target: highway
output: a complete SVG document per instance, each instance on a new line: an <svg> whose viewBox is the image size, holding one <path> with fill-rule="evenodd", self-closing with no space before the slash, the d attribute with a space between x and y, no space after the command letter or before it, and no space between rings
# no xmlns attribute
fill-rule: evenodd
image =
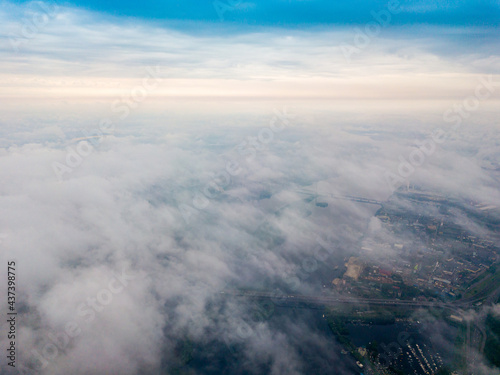
<svg viewBox="0 0 500 375"><path fill-rule="evenodd" d="M278 304L291 304L295 305L300 304L307 304L325 306L330 306L338 304L367 304L393 306L405 306L417 308L422 307L438 307L455 309L463 305L449 303L422 301L414 301L404 300L360 298L341 296L308 296L302 295L280 294L262 291L249 291L227 290L220 293L224 294L255 299L269 299ZM469 304L474 302L468 302Z"/></svg>
<svg viewBox="0 0 500 375"><path fill-rule="evenodd" d="M484 296L449 302L414 301L391 299L359 298L336 295L334 296L311 296L288 294L280 294L271 292L263 291L226 290L220 293L230 296L241 297L253 299L265 299L270 300L277 305L287 307L301 307L310 308L324 306L333 306L341 304L367 305L400 306L417 309L422 308L440 308L448 310L450 314L458 315L462 317L467 325L466 332L466 349L465 353L467 363L473 368L480 363L486 340L486 335L484 327L484 322L476 322L465 319L464 310L472 308L474 303L484 300L484 303L491 303L497 300L500 293L500 287L488 295Z"/></svg>
<svg viewBox="0 0 500 375"><path fill-rule="evenodd" d="M392 299L364 298L351 297L338 295L320 296L311 296L292 294L279 294L275 292L260 291L226 290L219 293L223 294L254 299L268 299L279 305L297 305L302 304L306 305L329 306L333 306L339 304L366 304L392 306L401 306L417 308L426 307L444 308L449 309L453 312L458 313L462 310L472 308L474 304L483 300L487 303L493 303L500 294L500 287L488 296L484 296L448 302L430 301L419 301Z"/></svg>

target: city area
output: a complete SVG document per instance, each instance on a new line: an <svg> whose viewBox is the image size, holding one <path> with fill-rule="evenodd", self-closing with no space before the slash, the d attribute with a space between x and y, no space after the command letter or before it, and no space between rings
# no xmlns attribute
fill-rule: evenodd
<svg viewBox="0 0 500 375"><path fill-rule="evenodd" d="M381 205L373 217L380 226L374 233L368 230L360 239L358 248L343 258L343 264L335 265L331 271L334 276L329 284L324 284L320 295L305 295L293 292L279 296L280 305L296 308L321 308L323 318L342 347L342 355L351 356L361 374L479 374L476 369L484 355L491 366L499 366L500 350L499 332L500 320L491 314L490 306L499 301L500 293L499 241L500 235L500 209L492 205L449 197L412 186L406 186L398 190L385 202L353 197L347 198L356 202ZM430 321L445 327L452 337L453 348L441 355L438 345L429 340L423 329ZM270 291L240 290L223 292L252 299L277 301L276 294ZM327 207L329 203L319 202L315 196L316 207Z"/></svg>

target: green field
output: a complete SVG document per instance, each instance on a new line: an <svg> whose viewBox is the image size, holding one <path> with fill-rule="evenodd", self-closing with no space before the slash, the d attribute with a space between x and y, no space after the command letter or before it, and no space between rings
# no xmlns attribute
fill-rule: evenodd
<svg viewBox="0 0 500 375"><path fill-rule="evenodd" d="M497 265L493 265L485 272L476 279L480 279L465 291L463 298L470 298L475 296L479 293L487 289L494 289L500 285L500 267Z"/></svg>

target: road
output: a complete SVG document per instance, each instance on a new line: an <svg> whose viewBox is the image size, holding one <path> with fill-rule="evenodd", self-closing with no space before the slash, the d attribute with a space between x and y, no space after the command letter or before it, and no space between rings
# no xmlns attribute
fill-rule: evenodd
<svg viewBox="0 0 500 375"><path fill-rule="evenodd" d="M488 304L496 302L500 293L500 287L486 296L478 297L455 301L447 303L441 302L417 301L363 298L348 297L339 295L335 296L310 296L287 294L280 294L263 291L253 291L227 290L221 293L223 294L254 299L268 299L278 305L293 307L332 306L340 304L352 304L361 305L365 304L389 306L403 306L409 308L428 308L433 307L447 309L451 316L452 314L461 316L467 324L466 337L466 361L472 370L478 365L482 359L482 354L484 350L486 339L486 335L484 327L484 322L480 321L476 322L465 319L464 310L471 308L477 302L482 300Z"/></svg>
<svg viewBox="0 0 500 375"><path fill-rule="evenodd" d="M405 300L360 298L341 296L308 296L302 295L280 294L263 291L251 291L225 290L222 294L258 299L270 299L279 304L308 304L325 306L329 306L339 304L366 304L392 306L404 306L417 308L422 307L435 307L448 308L455 311L458 308L464 309L471 306L478 300L474 299L462 302L460 300L448 303L428 301L413 301Z"/></svg>

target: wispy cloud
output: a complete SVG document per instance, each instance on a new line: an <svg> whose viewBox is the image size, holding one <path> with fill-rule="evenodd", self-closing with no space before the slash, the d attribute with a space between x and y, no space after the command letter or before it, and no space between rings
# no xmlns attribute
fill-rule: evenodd
<svg viewBox="0 0 500 375"><path fill-rule="evenodd" d="M6 58L2 62L2 81L9 98L24 97L92 97L121 95L121 89L135 84L145 66L160 66L169 83L155 94L161 96L198 96L275 97L376 98L436 99L462 96L479 73L499 74L499 50L495 41L496 29L477 27L468 28L417 26L411 31L394 27L384 30L369 46L347 63L340 46L350 42L357 32L350 28L297 30L269 28L237 32L231 27L221 26L218 31L202 35L135 19L122 20L77 9L61 6L58 13L20 53L13 53L7 37L3 39L2 49ZM5 4L0 16L5 33L18 27L19 19L9 17ZM471 33L475 35L475 49L465 47Z"/></svg>

